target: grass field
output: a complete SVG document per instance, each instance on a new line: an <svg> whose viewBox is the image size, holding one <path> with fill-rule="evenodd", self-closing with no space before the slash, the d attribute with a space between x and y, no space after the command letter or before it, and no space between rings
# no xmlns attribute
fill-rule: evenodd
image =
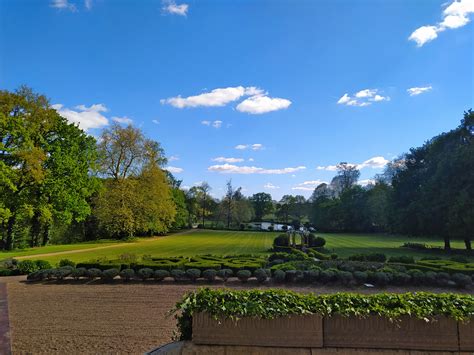
<svg viewBox="0 0 474 355"><path fill-rule="evenodd" d="M244 232L231 231L194 230L170 235L165 237L140 238L132 242L118 242L106 241L98 243L87 243L53 246L17 251L0 253L0 259L15 257L47 260L53 263L65 258L75 261L86 261L102 257L113 259L124 253L133 253L139 255L149 254L155 256L190 256L206 254L227 255L267 253L272 244L274 237L279 233ZM442 241L438 239L422 238L411 238L400 236L365 234L318 234L325 238L327 242L326 247L342 257L360 253L384 253L388 256L397 255L410 255L417 258L428 255L424 253L399 247L406 241L412 241L442 246ZM452 246L456 248L462 248L464 244L460 241L453 241ZM441 252L439 256L444 256Z"/></svg>

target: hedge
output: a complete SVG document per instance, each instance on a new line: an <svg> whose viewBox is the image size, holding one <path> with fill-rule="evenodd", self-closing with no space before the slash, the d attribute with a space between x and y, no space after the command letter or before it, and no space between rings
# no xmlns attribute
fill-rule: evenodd
<svg viewBox="0 0 474 355"><path fill-rule="evenodd" d="M311 314L319 314L325 316L336 315L365 317L369 315L378 315L394 320L406 315L429 321L438 316L446 316L459 321L468 321L474 317L474 297L470 295L446 294L436 294L421 292L416 293L394 294L385 293L381 294L366 295L350 293L339 293L326 295L302 294L286 290L255 290L233 291L225 289L214 289L205 288L189 293L169 312L174 312L180 334L180 340L190 340L192 336L192 317L193 313L205 312L215 318L223 317L236 320L241 317L256 317L268 319L290 315Z"/></svg>

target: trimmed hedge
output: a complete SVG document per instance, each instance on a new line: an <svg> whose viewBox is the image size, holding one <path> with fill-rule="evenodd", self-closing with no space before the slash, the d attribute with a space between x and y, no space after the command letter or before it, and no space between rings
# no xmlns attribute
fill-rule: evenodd
<svg viewBox="0 0 474 355"><path fill-rule="evenodd" d="M446 316L459 321L466 321L474 318L474 297L470 295L420 293L392 294L381 294L365 295L349 293L339 293L326 295L302 294L284 290L255 290L235 291L204 288L187 294L171 311L175 314L180 335L179 340L190 340L192 336L192 317L193 313L205 312L215 318L223 317L236 320L241 317L255 317L269 319L290 315L307 314L319 314L325 316L336 315L365 317L371 315L377 315L393 319L397 319L405 315L429 321L438 316Z"/></svg>

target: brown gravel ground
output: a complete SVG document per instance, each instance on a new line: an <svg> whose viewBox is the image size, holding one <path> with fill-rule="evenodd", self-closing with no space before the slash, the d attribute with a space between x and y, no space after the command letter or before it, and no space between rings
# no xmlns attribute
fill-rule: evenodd
<svg viewBox="0 0 474 355"><path fill-rule="evenodd" d="M177 284L171 281L158 284L153 282L145 284L140 282L125 284L119 281L113 284L108 284L81 282L27 284L24 277L14 277L0 278L0 282L7 282L13 354L141 354L170 341L175 327L175 320L165 315L185 293L207 284L199 282L193 285ZM380 292L380 289L347 289L335 287L291 287L292 290L303 292L328 293L339 291L354 291L367 293ZM258 286L250 281L245 287L239 281L230 281L225 286L233 289L252 288L268 288L271 286ZM404 292L420 290L413 288L386 288L386 292ZM424 291L437 292L446 292L446 290L425 288ZM223 287L217 283L210 287ZM465 293L474 293L471 289Z"/></svg>

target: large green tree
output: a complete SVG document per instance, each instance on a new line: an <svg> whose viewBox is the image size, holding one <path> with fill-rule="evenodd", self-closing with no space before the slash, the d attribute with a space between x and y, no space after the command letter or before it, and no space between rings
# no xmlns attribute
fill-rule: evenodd
<svg viewBox="0 0 474 355"><path fill-rule="evenodd" d="M69 123L54 110L45 96L36 94L28 87L22 87L15 92L0 91L0 219L3 222L4 230L3 247L11 250L15 245L15 235L19 222L26 223L30 231L29 245L34 246L48 243L50 229L54 221L67 224L84 219L90 212L88 200L97 187L97 181L89 174L96 161L95 140L73 124Z"/></svg>
<svg viewBox="0 0 474 355"><path fill-rule="evenodd" d="M261 221L263 217L267 214L271 213L273 210L273 204L271 195L267 193L262 192L253 195L250 197L250 201L252 204L253 208L255 212L255 218L257 221Z"/></svg>

